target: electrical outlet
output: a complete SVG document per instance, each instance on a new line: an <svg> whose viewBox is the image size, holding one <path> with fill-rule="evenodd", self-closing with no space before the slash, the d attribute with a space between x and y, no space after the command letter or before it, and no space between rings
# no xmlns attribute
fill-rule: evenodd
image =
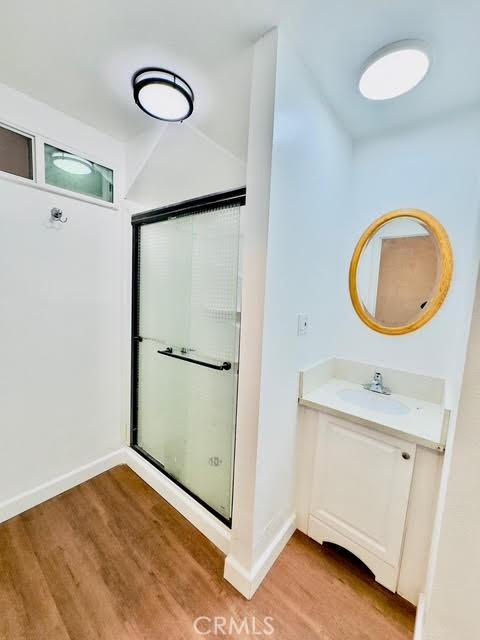
<svg viewBox="0 0 480 640"><path fill-rule="evenodd" d="M308 331L308 315L306 314L299 314L298 316L297 333L298 336L306 335Z"/></svg>

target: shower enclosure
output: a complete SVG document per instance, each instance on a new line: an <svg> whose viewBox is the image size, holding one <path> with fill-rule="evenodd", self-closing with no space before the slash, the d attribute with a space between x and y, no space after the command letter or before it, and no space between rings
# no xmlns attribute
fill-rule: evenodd
<svg viewBox="0 0 480 640"><path fill-rule="evenodd" d="M239 254L240 232L240 207L245 204L245 188L197 199L133 216L132 407L131 446L225 523L231 523L240 319Z"/></svg>

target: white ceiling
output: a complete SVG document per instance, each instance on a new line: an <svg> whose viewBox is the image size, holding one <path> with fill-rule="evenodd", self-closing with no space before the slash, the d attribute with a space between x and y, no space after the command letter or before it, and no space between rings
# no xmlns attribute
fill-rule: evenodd
<svg viewBox="0 0 480 640"><path fill-rule="evenodd" d="M134 0L87 0L72 2L44 0L37 2L3 2L0 47L0 81L86 122L121 140L127 140L152 127L152 121L135 106L131 97L130 79L134 71L145 65L159 65L177 71L193 85L196 95L196 108L190 124L238 157L245 158L247 136L251 54L251 44L270 27L278 25L288 30L333 108L354 137L367 136L480 102L479 0ZM357 91L358 69L372 52L389 42L405 38L425 39L433 49L434 62L426 81L409 94L390 102L374 103L365 100Z"/></svg>
<svg viewBox="0 0 480 640"><path fill-rule="evenodd" d="M292 31L302 42L302 51L333 107L354 137L363 137L439 115L480 102L480 48L479 44L480 0L330 0L296 0L296 18L291 24ZM402 39L420 39L426 41L431 49L433 61L431 69L425 80L410 93L390 101L370 102L358 93L357 86L360 69L370 54L387 44Z"/></svg>
<svg viewBox="0 0 480 640"><path fill-rule="evenodd" d="M144 209L153 208L210 193L218 192L236 188L245 184L245 164L217 146L212 144L209 139L187 123L181 127L165 126L157 137L158 142L137 176L132 176L133 180L127 196L129 200L142 205Z"/></svg>

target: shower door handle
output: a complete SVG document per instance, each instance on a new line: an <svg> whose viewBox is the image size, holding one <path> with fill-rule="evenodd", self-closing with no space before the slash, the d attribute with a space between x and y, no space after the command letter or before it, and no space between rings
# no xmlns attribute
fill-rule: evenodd
<svg viewBox="0 0 480 640"><path fill-rule="evenodd" d="M227 371L231 369L231 363L226 361L221 364L222 365L217 365L210 363L187 357L183 355L173 354L173 348L169 347L164 350L160 350L156 351L161 355L164 355L170 357L188 362L209 368L216 370L225 370Z"/></svg>

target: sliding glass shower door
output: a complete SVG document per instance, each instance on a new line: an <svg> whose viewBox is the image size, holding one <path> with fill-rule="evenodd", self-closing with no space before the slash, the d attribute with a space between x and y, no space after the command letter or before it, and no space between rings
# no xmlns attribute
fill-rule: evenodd
<svg viewBox="0 0 480 640"><path fill-rule="evenodd" d="M239 293L239 230L240 208L245 196L236 197L210 204L190 204L179 211L155 212L134 218L134 269L132 446L224 521L231 521L233 460L235 432L240 318Z"/></svg>

